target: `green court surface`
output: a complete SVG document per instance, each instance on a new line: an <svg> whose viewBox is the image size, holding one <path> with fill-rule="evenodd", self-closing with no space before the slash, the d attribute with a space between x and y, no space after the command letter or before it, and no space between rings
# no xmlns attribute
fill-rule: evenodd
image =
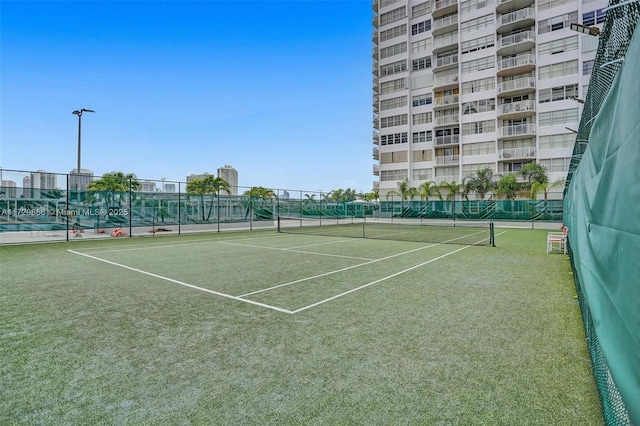
<svg viewBox="0 0 640 426"><path fill-rule="evenodd" d="M0 346L0 424L227 424L240 425L327 424L600 425L603 421L589 361L568 256L546 253L546 231L496 228L497 247L423 243L289 234L261 231L8 246L1 247Z"/></svg>

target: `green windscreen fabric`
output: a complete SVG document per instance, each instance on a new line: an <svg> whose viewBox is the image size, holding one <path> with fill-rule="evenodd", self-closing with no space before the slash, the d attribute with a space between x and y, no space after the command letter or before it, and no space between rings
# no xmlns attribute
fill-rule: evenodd
<svg viewBox="0 0 640 426"><path fill-rule="evenodd" d="M632 424L640 425L640 77L640 39L637 30L624 59L624 63L599 111L589 135L588 146L575 172L565 197L564 220L569 229L569 238L574 266L581 289L591 314L596 335L614 381L626 406Z"/></svg>

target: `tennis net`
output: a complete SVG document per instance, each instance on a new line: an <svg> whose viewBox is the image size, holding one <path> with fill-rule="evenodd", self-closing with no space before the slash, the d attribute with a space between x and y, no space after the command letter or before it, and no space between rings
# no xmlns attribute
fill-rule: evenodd
<svg viewBox="0 0 640 426"><path fill-rule="evenodd" d="M319 218L287 217L279 216L277 227L279 233L318 235L340 237L379 239L416 242L448 244L495 246L495 236L493 222L475 221L425 221L418 219L407 219L388 221L378 219L370 220L359 218Z"/></svg>

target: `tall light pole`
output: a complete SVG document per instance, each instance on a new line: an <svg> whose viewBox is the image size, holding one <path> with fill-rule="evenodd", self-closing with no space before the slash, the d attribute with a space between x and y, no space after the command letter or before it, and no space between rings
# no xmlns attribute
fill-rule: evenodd
<svg viewBox="0 0 640 426"><path fill-rule="evenodd" d="M81 163L81 122L82 116L84 112L89 112L93 113L96 111L92 110L83 108L83 109L73 111L72 114L79 116L78 117L78 137L77 160L77 167L76 184L76 188L78 192L78 198L79 196L80 185Z"/></svg>

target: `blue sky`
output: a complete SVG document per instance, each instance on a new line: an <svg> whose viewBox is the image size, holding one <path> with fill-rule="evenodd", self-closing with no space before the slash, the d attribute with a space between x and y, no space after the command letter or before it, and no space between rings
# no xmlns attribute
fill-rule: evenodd
<svg viewBox="0 0 640 426"><path fill-rule="evenodd" d="M351 188L367 193L372 187L372 159L371 0L330 1L0 1L1 71L0 165L5 169L42 170L66 173L77 166L77 117L70 112L83 107L97 111L82 116L82 168L92 169L96 175L112 171L135 173L139 178L184 181L189 173L215 173L217 168L229 163L239 171L239 185L308 190Z"/></svg>

